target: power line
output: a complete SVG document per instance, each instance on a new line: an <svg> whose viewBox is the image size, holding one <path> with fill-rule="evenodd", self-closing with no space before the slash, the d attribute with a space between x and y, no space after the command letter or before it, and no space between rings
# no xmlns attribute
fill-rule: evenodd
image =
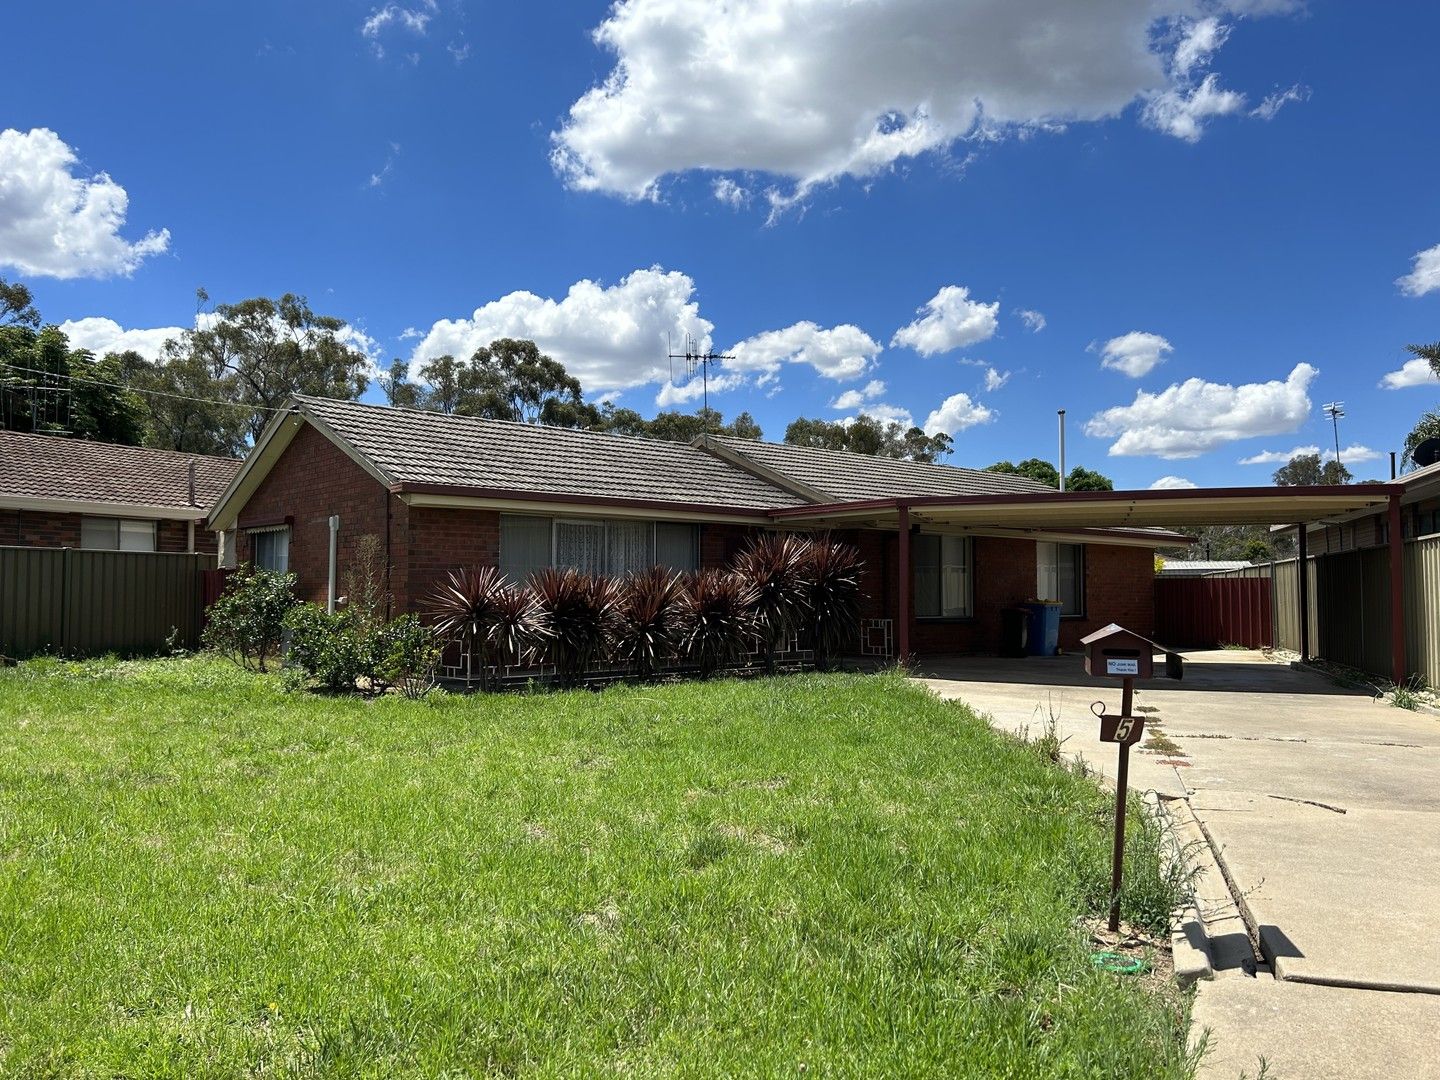
<svg viewBox="0 0 1440 1080"><path fill-rule="evenodd" d="M286 408L209 399L164 391L146 389L124 384L93 379L87 377L35 369L6 362L4 368L13 371L18 371L55 379L62 379L131 392L192 402L244 409L251 412L258 411L274 413L287 412Z"/></svg>

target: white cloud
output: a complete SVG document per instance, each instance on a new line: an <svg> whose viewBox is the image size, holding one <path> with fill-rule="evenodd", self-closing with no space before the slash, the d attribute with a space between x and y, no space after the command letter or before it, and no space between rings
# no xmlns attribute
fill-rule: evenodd
<svg viewBox="0 0 1440 1080"><path fill-rule="evenodd" d="M412 326L406 328L397 336L397 340L405 341L420 338L424 336L424 332Z"/></svg>
<svg viewBox="0 0 1440 1080"><path fill-rule="evenodd" d="M867 416L884 424L895 423L907 430L914 426L913 416L909 411L901 407L883 403L868 403L861 406L857 411L856 416L843 418L840 423L846 425L853 423L857 416Z"/></svg>
<svg viewBox="0 0 1440 1080"><path fill-rule="evenodd" d="M1384 374L1379 386L1386 389L1397 389L1434 384L1437 380L1434 371L1427 360L1417 357L1404 363L1400 369Z"/></svg>
<svg viewBox="0 0 1440 1080"><path fill-rule="evenodd" d="M1294 446L1290 451L1263 451L1247 457L1239 459L1238 463L1244 465L1282 465L1287 464L1296 457L1319 455L1324 462L1335 459L1334 449L1322 449L1317 445ZM1361 463L1380 459L1383 455L1378 451L1359 444L1353 444L1341 450L1341 459L1343 463L1350 464Z"/></svg>
<svg viewBox="0 0 1440 1080"><path fill-rule="evenodd" d="M922 355L928 357L981 342L993 336L997 330L999 301L988 303L970 300L968 287L951 285L943 287L917 313L919 317L896 332L891 341L892 346L909 346Z"/></svg>
<svg viewBox="0 0 1440 1080"><path fill-rule="evenodd" d="M1150 332L1133 331L1109 340L1099 347L1102 367L1119 371L1132 377L1142 377L1163 361L1166 355L1174 350L1172 344L1162 336ZM1092 345L1090 350L1095 351L1096 346Z"/></svg>
<svg viewBox="0 0 1440 1080"><path fill-rule="evenodd" d="M973 401L967 393L957 393L946 398L939 407L930 413L923 426L926 433L932 435L942 432L953 435L976 425L989 422L995 415L992 410L980 403Z"/></svg>
<svg viewBox="0 0 1440 1080"><path fill-rule="evenodd" d="M834 399L830 404L831 408L841 410L855 409L866 402L882 396L886 390L886 384L880 380L872 380L863 388L847 390Z"/></svg>
<svg viewBox="0 0 1440 1080"><path fill-rule="evenodd" d="M1045 315L1040 312L1029 309L1017 309L1015 313L1031 332L1037 333L1045 329L1047 322Z"/></svg>
<svg viewBox="0 0 1440 1080"><path fill-rule="evenodd" d="M392 142L389 145L389 151L380 169L370 175L367 186L371 188L381 187L388 179L393 170L402 147L398 143Z"/></svg>
<svg viewBox="0 0 1440 1080"><path fill-rule="evenodd" d="M1284 465L1295 457L1317 455L1321 452L1318 445L1307 446L1298 446L1289 451L1280 451L1276 450L1264 451L1239 459L1237 464L1248 465Z"/></svg>
<svg viewBox="0 0 1440 1080"><path fill-rule="evenodd" d="M58 327L73 347L87 349L98 357L113 352L134 351L150 361L159 360L167 341L179 339L187 332L187 328L176 326L148 328L125 328L111 318L91 316L62 322ZM364 354L371 364L372 373L376 370L383 354L380 343L357 327L346 324L336 334L336 340ZM215 326L219 317L211 312L201 312L194 319L193 329L205 329ZM277 336L288 336L289 330L276 319L275 330Z"/></svg>
<svg viewBox="0 0 1440 1080"><path fill-rule="evenodd" d="M706 380L698 377L693 377L684 383L677 385L667 380L656 395L655 402L659 407L665 407L702 401L707 389ZM708 377L708 393L712 395L735 389L745 384L742 376L723 374ZM620 395L613 393L595 395L595 400L615 400Z"/></svg>
<svg viewBox="0 0 1440 1080"><path fill-rule="evenodd" d="M1272 120L1286 104L1308 101L1311 93L1309 88L1297 84L1283 90L1278 90L1265 97L1260 104L1250 111L1249 115L1254 118L1266 121Z"/></svg>
<svg viewBox="0 0 1440 1080"><path fill-rule="evenodd" d="M784 364L808 364L824 377L840 381L858 378L871 368L882 346L854 324L842 324L826 330L809 321L801 321L781 330L767 331L742 341L727 351L735 357L725 365L731 370L758 374L761 383L774 379Z"/></svg>
<svg viewBox="0 0 1440 1080"><path fill-rule="evenodd" d="M712 192L716 200L734 209L739 209L748 204L751 198L750 191L728 177L720 177L715 179L712 185Z"/></svg>
<svg viewBox="0 0 1440 1080"><path fill-rule="evenodd" d="M447 353L463 359L498 337L533 339L542 350L565 365L587 390L622 390L647 383L668 381L667 338L679 342L691 335L702 352L710 349L713 324L700 316L692 279L686 274L657 267L635 271L610 287L591 280L578 281L558 300L523 291L512 292L479 307L467 318L435 321L412 353L412 371L423 361Z"/></svg>
<svg viewBox="0 0 1440 1080"><path fill-rule="evenodd" d="M381 7L374 9L361 25L361 35L371 39L377 39L389 28L402 29L419 36L425 36L430 21L437 10L436 0L423 0L417 7L406 7L396 3L388 3Z"/></svg>
<svg viewBox="0 0 1440 1080"><path fill-rule="evenodd" d="M1150 485L1150 490L1174 490L1195 489L1199 486L1188 479L1174 475L1167 475L1159 478Z"/></svg>
<svg viewBox="0 0 1440 1080"><path fill-rule="evenodd" d="M1229 35L1231 28L1212 16L1191 21L1183 27L1179 43L1172 56L1171 68L1179 76L1188 75L1197 68L1207 66L1212 55L1222 46Z"/></svg>
<svg viewBox="0 0 1440 1080"><path fill-rule="evenodd" d="M1415 298L1440 289L1440 243L1430 248L1420 251L1414 256L1411 272L1397 279L1396 284L1404 294Z"/></svg>
<svg viewBox="0 0 1440 1080"><path fill-rule="evenodd" d="M178 338L185 332L185 328L174 326L143 329L125 329L112 319L101 317L87 317L76 320L67 320L58 327L68 338L72 347L89 350L98 357L113 352L134 351L152 361L158 358L166 341Z"/></svg>
<svg viewBox="0 0 1440 1080"><path fill-rule="evenodd" d="M815 186L846 176L865 177L964 139L987 139L1116 117L1137 100L1150 102L1149 121L1184 138L1196 137L1202 117L1216 114L1225 93L1192 78L1225 36L1218 14L1256 10L1243 0L1037 0L1024 4L977 0L891 0L883 4L848 0L617 0L592 35L597 46L615 57L611 73L575 101L559 130L552 133L552 163L569 186L635 198L655 198L661 178L696 168L718 173L759 172L794 181L793 193L770 189L772 207L791 203ZM1209 19L1191 18L1203 8Z"/></svg>
<svg viewBox="0 0 1440 1080"><path fill-rule="evenodd" d="M1312 409L1307 389L1319 370L1306 363L1297 364L1286 379L1235 386L1192 378L1158 393L1138 392L1133 404L1113 407L1096 414L1086 425L1085 432L1092 437L1115 438L1108 451L1111 456L1152 455L1167 459L1192 458L1232 441L1258 436L1282 434L1298 430Z"/></svg>
<svg viewBox="0 0 1440 1080"><path fill-rule="evenodd" d="M1202 135L1205 121L1214 117L1228 115L1241 111L1245 105L1244 94L1220 88L1217 74L1208 74L1197 86L1167 90L1152 97L1146 107L1144 117L1149 125L1165 133L1188 142L1197 142Z"/></svg>
<svg viewBox="0 0 1440 1080"><path fill-rule="evenodd" d="M985 390L992 392L1002 388L1010 380L1012 373L1008 371L1002 372L993 367L989 367L986 372L985 381Z"/></svg>
<svg viewBox="0 0 1440 1080"><path fill-rule="evenodd" d="M148 257L168 250L169 230L151 231L135 242L120 236L128 210L128 193L106 173L75 175L79 160L74 150L49 129L37 128L26 133L11 128L0 132L0 262L25 274L65 279L130 274Z"/></svg>

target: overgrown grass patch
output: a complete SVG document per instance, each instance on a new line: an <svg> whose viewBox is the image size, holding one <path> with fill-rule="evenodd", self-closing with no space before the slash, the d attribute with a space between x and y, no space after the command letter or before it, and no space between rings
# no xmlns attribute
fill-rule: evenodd
<svg viewBox="0 0 1440 1080"><path fill-rule="evenodd" d="M278 682L208 659L72 664L38 661L0 672L0 927L0 1071L9 1076L197 1076L758 1075L1093 1077L1184 1077L1184 1002L1163 988L1094 970L1084 921L1106 907L1110 798L1095 785L894 676L823 675L543 694L360 700L283 693ZM1158 836L1137 811L1129 829L1127 918L1162 925L1174 896L1159 874Z"/></svg>

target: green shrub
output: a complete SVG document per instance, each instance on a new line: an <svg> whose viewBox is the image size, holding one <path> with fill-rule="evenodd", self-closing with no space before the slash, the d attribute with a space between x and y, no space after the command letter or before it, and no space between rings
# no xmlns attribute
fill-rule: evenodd
<svg viewBox="0 0 1440 1080"><path fill-rule="evenodd" d="M314 604L302 604L292 609L284 618L284 627L291 634L286 654L288 683L295 689L313 682L331 693L356 691L361 677L369 674L376 666L373 645L374 635L363 631L353 613L347 610L328 613Z"/></svg>
<svg viewBox="0 0 1440 1080"><path fill-rule="evenodd" d="M205 647L225 655L241 666L264 672L270 659L278 654L287 613L297 606L294 575L242 566L231 576L222 595L208 609L202 641Z"/></svg>
<svg viewBox="0 0 1440 1080"><path fill-rule="evenodd" d="M406 615L380 627L374 634L372 653L376 657L375 672L376 682L393 686L409 699L422 698L435 684L435 674L442 651L440 641L434 631L423 625L414 615Z"/></svg>

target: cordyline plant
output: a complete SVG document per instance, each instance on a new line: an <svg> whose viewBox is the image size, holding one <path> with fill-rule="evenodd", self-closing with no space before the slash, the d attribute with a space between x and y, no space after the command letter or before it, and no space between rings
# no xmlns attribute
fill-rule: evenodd
<svg viewBox="0 0 1440 1080"><path fill-rule="evenodd" d="M528 591L512 586L496 567L457 568L429 596L429 612L435 632L443 639L462 643L479 663L481 689L489 687L491 664L521 663L545 632L544 619L534 598Z"/></svg>
<svg viewBox="0 0 1440 1080"><path fill-rule="evenodd" d="M546 661L554 665L560 682L567 686L575 686L594 662L604 657L613 641L618 621L620 583L612 579L590 576L574 569L547 568L538 572L530 579L530 587L544 616L548 633L540 647L540 653Z"/></svg>
<svg viewBox="0 0 1440 1080"><path fill-rule="evenodd" d="M745 587L737 576L714 569L707 569L687 575L685 582L687 605L687 626L682 638L682 650L685 656L697 664L702 678L707 678L719 667L733 663L743 656L753 638L753 628L745 603Z"/></svg>
<svg viewBox="0 0 1440 1080"><path fill-rule="evenodd" d="M777 653L785 642L802 627L809 612L810 596L804 571L809 545L805 538L789 533L764 533L755 538L736 558L733 570L743 584L743 601L764 654L767 673L775 673Z"/></svg>
<svg viewBox="0 0 1440 1080"><path fill-rule="evenodd" d="M858 631L862 595L860 581L863 564L856 547L835 541L827 534L821 534L808 543L802 568L808 607L808 635L815 650L817 667L827 671L832 658L853 642Z"/></svg>
<svg viewBox="0 0 1440 1080"><path fill-rule="evenodd" d="M651 679L661 665L678 654L687 624L688 607L683 575L658 566L646 571L631 574L623 581L618 601L615 646L617 656L630 663L638 675Z"/></svg>

